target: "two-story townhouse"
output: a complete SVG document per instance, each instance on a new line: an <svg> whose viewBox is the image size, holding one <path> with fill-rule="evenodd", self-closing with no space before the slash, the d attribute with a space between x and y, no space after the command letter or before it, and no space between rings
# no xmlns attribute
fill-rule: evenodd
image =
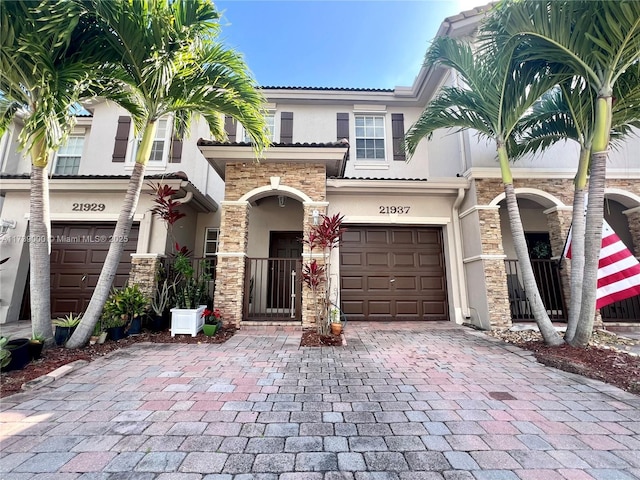
<svg viewBox="0 0 640 480"><path fill-rule="evenodd" d="M269 110L268 122L273 143L257 164L241 126L227 119L228 142L213 141L201 126L180 143L173 141L169 128L159 129L158 148L146 174L180 189L176 197L184 198L188 216L178 223L180 239L200 256L215 255L217 259L215 305L223 310L226 319L239 324L260 321L312 324L313 313L301 282L300 265L315 256L299 241L322 215L344 214L345 234L331 261L332 297L350 320L401 320L469 322L484 328L530 318L522 292L503 200L504 196L493 145L478 141L473 132L443 132L422 143L409 163L401 149L403 135L442 85L458 82L454 74L442 68L422 67L412 86L386 90L337 88L263 87ZM54 232L89 232L98 224L106 236L117 215L135 142L127 115L107 102L97 101L86 106L91 115L79 118L78 132L84 131L84 145L70 144L58 153L50 185ZM570 224L574 175L579 151L570 144L562 144L539 156L523 159L512 166L524 225L549 313L558 320L564 317L569 274L566 261L558 262ZM621 149L612 152L608 166L606 219L637 256L640 252L640 141L631 138ZM171 253L165 226L150 214L151 197L143 195L137 211L137 238L131 239L130 258L123 258L123 277L129 269L133 281L149 282L162 254ZM85 288L90 295L92 275L82 270L104 258L104 246L57 242L53 244L52 267L54 304L63 297L63 289L75 294ZM2 219L16 220L16 228L4 236L25 234L28 224L28 162L20 160L10 139L3 142ZM4 244L16 271L3 266L1 322L17 319L26 286L28 244ZM476 29L483 10L476 9L445 20L437 35L466 36ZM606 322L640 321L638 298L602 312ZM82 149L78 171L60 171L57 163L72 164L70 150ZM81 311L83 305L60 302L67 310Z"/></svg>

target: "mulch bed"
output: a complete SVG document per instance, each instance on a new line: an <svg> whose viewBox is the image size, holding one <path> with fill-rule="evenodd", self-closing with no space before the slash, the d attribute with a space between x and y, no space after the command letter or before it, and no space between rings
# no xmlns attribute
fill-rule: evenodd
<svg viewBox="0 0 640 480"><path fill-rule="evenodd" d="M102 344L88 345L84 348L71 350L63 347L55 346L45 349L41 359L33 361L21 370L6 372L0 372L0 399L21 391L21 385L28 381L49 373L62 366L77 360L91 361L104 356L114 351L140 342L194 344L217 344L224 343L235 334L236 330L235 326L225 326L214 335L216 336L208 337L201 333L194 337L190 335L178 335L171 337L169 330L158 332L145 331L138 335L127 337L121 340L115 341L108 340Z"/></svg>
<svg viewBox="0 0 640 480"><path fill-rule="evenodd" d="M326 335L322 335L318 334L316 330L304 330L302 336L300 346L307 347L337 346L342 346L342 337L338 335L337 336L332 334Z"/></svg>

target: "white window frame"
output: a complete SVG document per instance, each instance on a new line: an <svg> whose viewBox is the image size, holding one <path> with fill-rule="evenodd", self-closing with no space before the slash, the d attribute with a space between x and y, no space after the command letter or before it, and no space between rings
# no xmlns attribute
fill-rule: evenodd
<svg viewBox="0 0 640 480"><path fill-rule="evenodd" d="M217 227L205 227L205 233L203 247L203 258L213 258L217 256L219 244L219 239L220 229ZM208 252L207 246L212 244L215 244L215 252ZM209 240L209 232L215 232L215 240Z"/></svg>
<svg viewBox="0 0 640 480"><path fill-rule="evenodd" d="M389 149L389 143L387 140L387 120L386 112L373 112L369 113L359 112L354 114L354 127L355 151L354 153L356 162L362 164L368 164L379 165L388 161ZM383 140L383 154L382 158L360 157L358 155L358 139L365 140ZM374 134L369 136L365 130L363 135L358 135L360 129L366 129L367 125L357 125L359 119L364 119L366 124L366 119L373 119L375 124L376 119L381 120L381 125L373 125L373 127L367 127L374 129ZM382 129L382 136L376 135L375 129L376 130L380 128ZM374 151L377 149L374 146Z"/></svg>
<svg viewBox="0 0 640 480"><path fill-rule="evenodd" d="M152 156L154 151L153 149L156 143L160 141L164 141L162 152L161 160L154 160L150 157L147 167L167 167L171 147L173 128L173 118L170 114L157 119L158 127L156 130L156 135L153 142L154 146L152 146ZM130 168L135 163L135 159L142 136L142 131L139 137L134 135L133 122L132 123L132 129L129 136L134 140L130 141L131 146L128 150L127 163ZM164 132L162 132L160 122L164 122Z"/></svg>
<svg viewBox="0 0 640 480"><path fill-rule="evenodd" d="M85 144L86 137L84 132L80 133L72 133L64 144L60 146L55 155L53 170L54 175L77 175L79 172L80 162L81 162ZM66 158L77 159L78 164L74 173L61 173L57 171L60 165L60 157ZM77 148L70 152L65 151L72 139L81 139L79 153Z"/></svg>
<svg viewBox="0 0 640 480"><path fill-rule="evenodd" d="M265 115L267 134L269 140L275 143L276 135L276 125L275 116L276 118L275 112L267 112ZM242 131L242 138L244 143L251 143L251 139L246 130L243 126Z"/></svg>

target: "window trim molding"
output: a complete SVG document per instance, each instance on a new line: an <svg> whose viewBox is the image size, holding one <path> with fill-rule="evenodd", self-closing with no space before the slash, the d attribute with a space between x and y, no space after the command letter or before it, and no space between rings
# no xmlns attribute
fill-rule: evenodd
<svg viewBox="0 0 640 480"><path fill-rule="evenodd" d="M171 163L170 160L171 149L173 141L173 115L169 114L161 117L156 121L166 120L167 124L164 140L163 153L161 161L152 161L150 158L147 162L146 169L164 169ZM130 131L126 157L125 158L125 169L133 168L135 163L135 156L137 153L137 144L142 139L135 136L134 123L132 120ZM157 137L154 137L153 142L157 141Z"/></svg>
<svg viewBox="0 0 640 480"><path fill-rule="evenodd" d="M350 129L350 131L353 135L353 152L354 166L366 167L367 166L374 166L389 165L389 150L388 133L389 129L387 125L388 117L385 106L385 110L375 111L353 111L353 125ZM382 118L383 122L384 158L380 159L360 158L357 157L357 143L358 137L356 133L356 121L358 117L377 117Z"/></svg>
<svg viewBox="0 0 640 480"><path fill-rule="evenodd" d="M86 129L77 129L79 130L74 129L71 134L67 138L65 144L60 146L56 151L53 159L52 166L52 173L56 175L77 175L79 171L81 161L84 156L84 153L86 145ZM57 171L59 163L60 152L60 148L66 147L68 143L71 138L82 138L82 147L81 151L79 155L61 155L64 157L68 157L79 158L78 165L78 171L73 173L58 173Z"/></svg>

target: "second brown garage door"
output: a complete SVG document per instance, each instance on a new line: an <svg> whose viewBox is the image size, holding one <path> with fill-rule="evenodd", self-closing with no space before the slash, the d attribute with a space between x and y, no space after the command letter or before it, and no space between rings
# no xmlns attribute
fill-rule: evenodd
<svg viewBox="0 0 640 480"><path fill-rule="evenodd" d="M340 250L340 270L341 308L350 320L448 320L447 298L442 233L441 228L363 227L349 227L343 235Z"/></svg>

